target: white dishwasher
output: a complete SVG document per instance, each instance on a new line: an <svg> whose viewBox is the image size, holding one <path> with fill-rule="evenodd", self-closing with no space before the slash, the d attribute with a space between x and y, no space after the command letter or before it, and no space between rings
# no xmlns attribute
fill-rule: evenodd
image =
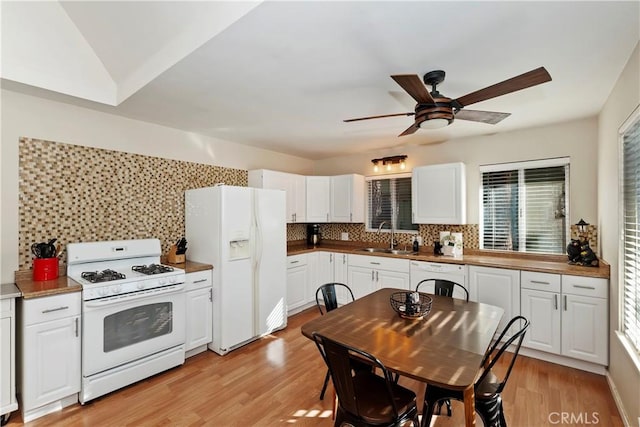
<svg viewBox="0 0 640 427"><path fill-rule="evenodd" d="M411 289L415 290L419 282L425 279L443 279L455 282L463 286L468 290L467 275L467 266L458 264L439 263L420 261L410 261L410 277ZM429 290L429 287L422 287L421 291L433 293L433 289Z"/></svg>

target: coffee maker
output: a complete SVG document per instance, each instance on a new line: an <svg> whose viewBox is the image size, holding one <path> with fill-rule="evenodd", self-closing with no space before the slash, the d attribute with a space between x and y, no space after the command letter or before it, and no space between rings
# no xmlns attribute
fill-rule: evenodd
<svg viewBox="0 0 640 427"><path fill-rule="evenodd" d="M307 244L310 246L316 246L320 244L321 240L321 236L318 224L310 224L308 225L307 226Z"/></svg>

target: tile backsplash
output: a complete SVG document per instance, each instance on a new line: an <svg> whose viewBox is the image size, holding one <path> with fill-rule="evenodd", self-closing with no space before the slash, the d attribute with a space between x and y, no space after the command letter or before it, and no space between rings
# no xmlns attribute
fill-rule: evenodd
<svg viewBox="0 0 640 427"><path fill-rule="evenodd" d="M231 185L247 186L248 175L246 170L194 163L29 138L19 138L19 270L31 269L32 257L30 249L32 243L46 241L55 237L64 249L66 243L110 240L133 239L154 237L161 239L163 254L184 232L184 190L223 183Z"/></svg>

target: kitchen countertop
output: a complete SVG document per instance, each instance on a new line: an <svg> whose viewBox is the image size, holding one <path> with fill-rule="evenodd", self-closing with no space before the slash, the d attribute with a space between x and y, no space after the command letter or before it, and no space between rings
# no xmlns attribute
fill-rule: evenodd
<svg viewBox="0 0 640 427"><path fill-rule="evenodd" d="M21 297L21 293L19 289L15 284L11 283L8 283L4 284L0 284L0 300L5 299Z"/></svg>
<svg viewBox="0 0 640 427"><path fill-rule="evenodd" d="M460 257L440 256L433 255L432 247L421 247L419 252L405 255L397 255L377 252L373 253L362 251L361 248L380 246L369 242L337 241L324 241L316 247L310 247L303 241L289 242L287 255L293 255L317 251L327 251L363 255L389 257L419 261L433 262L513 269L548 273L574 275L609 279L610 273L610 266L603 259L599 260L599 267L591 267L568 264L566 255L548 255L496 252L465 249L466 254Z"/></svg>
<svg viewBox="0 0 640 427"><path fill-rule="evenodd" d="M16 271L15 276L16 285L19 291L17 296L20 296L21 291L22 298L26 299L42 297L73 292L82 292L82 286L71 280L65 275L61 275L56 279L45 281L34 281L32 278L32 270ZM179 264L164 263L168 265L183 269L188 273L212 269L213 265L195 262L187 260L185 263ZM4 287L2 293L2 298L4 298ZM61 271L66 271L61 268Z"/></svg>

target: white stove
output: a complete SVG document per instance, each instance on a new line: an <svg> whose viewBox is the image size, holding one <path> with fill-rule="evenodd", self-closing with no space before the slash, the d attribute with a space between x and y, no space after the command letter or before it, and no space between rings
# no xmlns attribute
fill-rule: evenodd
<svg viewBox="0 0 640 427"><path fill-rule="evenodd" d="M184 363L184 348L186 323L184 291L185 270L160 264L161 247L159 239L134 240L77 243L67 244L68 265L67 270L68 280L82 285L82 379L80 402L84 403L95 398L170 368Z"/></svg>

